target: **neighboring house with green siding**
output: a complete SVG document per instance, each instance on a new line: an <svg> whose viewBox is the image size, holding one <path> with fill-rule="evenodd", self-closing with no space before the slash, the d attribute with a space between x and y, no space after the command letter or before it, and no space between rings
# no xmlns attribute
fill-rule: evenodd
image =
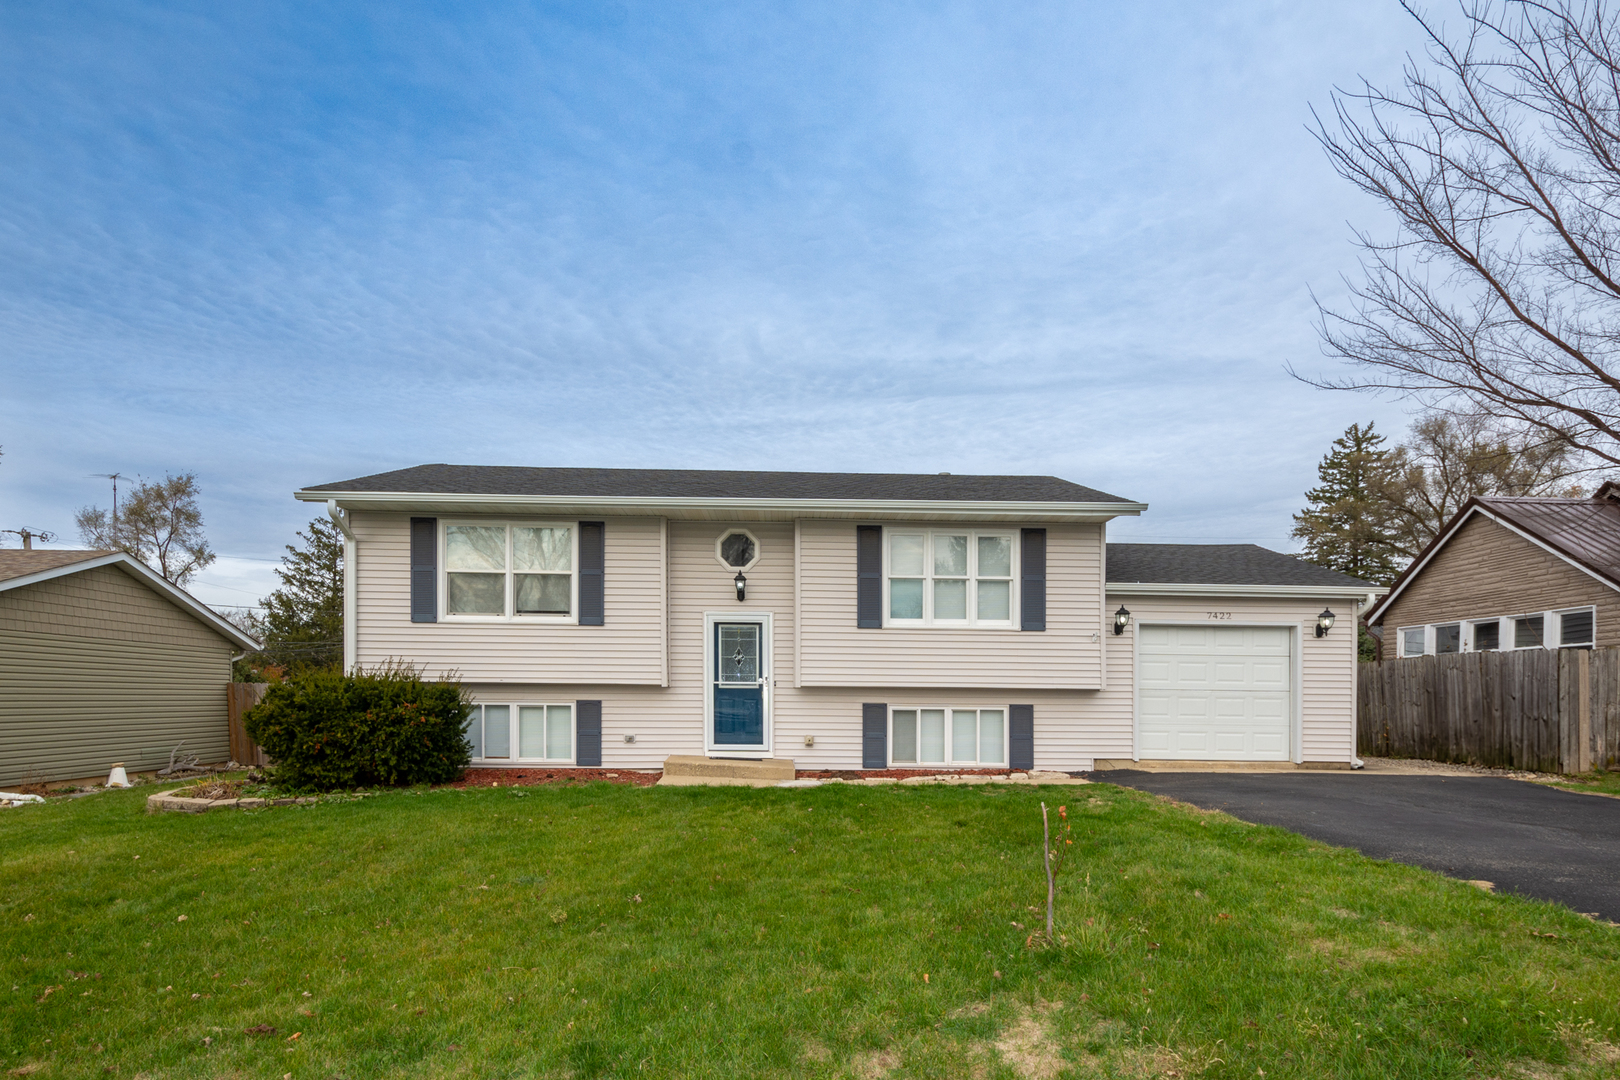
<svg viewBox="0 0 1620 1080"><path fill-rule="evenodd" d="M163 767L178 744L207 763L228 760L227 691L233 658L259 645L210 609L127 554L113 551L0 550L0 785L104 777L113 763L123 763L131 773Z"/></svg>

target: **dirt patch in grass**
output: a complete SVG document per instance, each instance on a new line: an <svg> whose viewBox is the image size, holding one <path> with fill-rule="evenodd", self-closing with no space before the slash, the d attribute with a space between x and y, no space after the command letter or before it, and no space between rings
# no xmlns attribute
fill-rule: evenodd
<svg viewBox="0 0 1620 1080"><path fill-rule="evenodd" d="M880 1051L873 1051L858 1055L852 1061L852 1073L860 1080L881 1080L901 1064L900 1056L893 1048Z"/></svg>
<svg viewBox="0 0 1620 1080"><path fill-rule="evenodd" d="M615 770L584 768L501 769L476 768L467 770L461 780L440 786L449 788L529 786L580 784L599 781L617 784L647 787L656 784L662 775L661 771L645 772L627 769Z"/></svg>
<svg viewBox="0 0 1620 1080"><path fill-rule="evenodd" d="M1065 1069L1066 1063L1060 1048L1054 1039L1044 1017L1062 1007L1062 1002L1046 1002L1031 1008L1024 1008L1013 1024L1004 1030L994 1043L995 1048L1006 1064L1028 1080L1049 1080Z"/></svg>

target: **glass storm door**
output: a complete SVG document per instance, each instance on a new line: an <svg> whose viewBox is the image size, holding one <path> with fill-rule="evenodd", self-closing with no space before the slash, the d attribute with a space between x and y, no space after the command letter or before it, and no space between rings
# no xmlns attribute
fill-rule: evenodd
<svg viewBox="0 0 1620 1080"><path fill-rule="evenodd" d="M764 747L764 686L761 652L761 624L755 622L719 623L714 624L715 656L712 732L714 745L756 749Z"/></svg>

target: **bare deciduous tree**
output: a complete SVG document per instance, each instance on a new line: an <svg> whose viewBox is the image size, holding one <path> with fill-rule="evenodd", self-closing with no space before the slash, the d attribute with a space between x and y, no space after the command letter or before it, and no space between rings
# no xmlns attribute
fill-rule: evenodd
<svg viewBox="0 0 1620 1080"><path fill-rule="evenodd" d="M1579 496L1577 456L1562 438L1542 439L1518 430L1505 430L1500 422L1484 414L1437 413L1421 417L1413 426L1410 437L1388 454L1371 486L1383 507L1385 541L1391 551L1408 560L1416 557L1460 508L1473 496Z"/></svg>
<svg viewBox="0 0 1620 1080"><path fill-rule="evenodd" d="M1332 123L1319 117L1316 134L1339 174L1394 212L1400 229L1387 241L1359 231L1364 282L1352 284L1351 311L1319 307L1324 352L1362 369L1349 379L1307 379L1320 387L1397 393L1430 405L1480 411L1519 426L1542 442L1561 441L1607 465L1620 463L1620 33L1600 2L1466 0L1460 33L1452 35L1437 20L1405 4L1429 38L1428 64L1408 60L1401 91L1383 91L1364 81L1360 91L1335 93Z"/></svg>
<svg viewBox="0 0 1620 1080"><path fill-rule="evenodd" d="M194 474L187 473L179 476L168 475L162 483L139 482L131 496L113 514L96 507L82 508L75 516L82 541L92 548L125 551L158 572L166 580L181 587L216 558L202 532L202 516L196 502L198 490Z"/></svg>

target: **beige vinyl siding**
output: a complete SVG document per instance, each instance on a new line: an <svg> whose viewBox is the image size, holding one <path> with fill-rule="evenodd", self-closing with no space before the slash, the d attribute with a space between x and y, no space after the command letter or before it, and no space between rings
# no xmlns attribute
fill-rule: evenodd
<svg viewBox="0 0 1620 1080"><path fill-rule="evenodd" d="M0 593L0 784L102 777L118 761L133 772L164 766L177 743L209 763L229 758L225 692L235 645L122 570L104 566Z"/></svg>
<svg viewBox="0 0 1620 1080"><path fill-rule="evenodd" d="M774 700L774 756L792 759L798 769L862 769L862 703L876 701L892 706L915 705L972 708L1003 708L1012 704L1033 704L1035 721L1035 767L1068 771L1089 768L1098 753L1091 723L1096 691L941 690L930 688L893 688L874 690L782 687ZM468 686L475 700L485 703L566 703L582 700L603 701L603 765L609 769L659 769L670 754L702 755L705 751L702 685L687 690L577 684L527 687L489 684ZM815 747L803 746L807 734L815 737ZM624 742L625 734L637 737L634 744Z"/></svg>
<svg viewBox="0 0 1620 1080"><path fill-rule="evenodd" d="M1134 752L1135 702L1134 637L1139 624L1165 622L1210 625L1209 611L1232 612L1233 622L1298 626L1298 674L1299 748L1290 746L1290 757L1310 762L1348 762L1354 755L1356 652L1354 605L1346 600L1317 600L1241 598L1189 598L1110 595L1106 601L1111 611L1123 603L1133 614L1133 623L1123 636L1109 635L1109 681L1087 718L1098 749L1097 758L1131 758ZM1340 616L1334 629L1324 639L1314 637L1315 619L1324 606L1334 608Z"/></svg>
<svg viewBox="0 0 1620 1080"><path fill-rule="evenodd" d="M1395 659L1399 627L1507 616L1595 604L1595 638L1597 647L1620 645L1620 593L1490 518L1476 513L1462 526L1397 597L1382 616L1383 638L1380 655L1385 659Z"/></svg>
<svg viewBox="0 0 1620 1080"><path fill-rule="evenodd" d="M467 682L580 682L614 685L661 685L664 681L665 614L664 531L660 518L606 518L604 592L605 626L516 621L411 623L410 617L410 574L409 515L354 512L351 526L357 538L356 617L355 637L356 661L364 667L399 658L418 664L430 678L456 672Z"/></svg>
<svg viewBox="0 0 1620 1080"><path fill-rule="evenodd" d="M806 519L799 524L801 663L797 684L803 687L896 686L923 688L1021 687L1031 689L1098 689L1102 682L1101 609L1102 525L1047 525L1047 628L1044 632L992 629L905 628L858 629L856 625L856 572L855 523Z"/></svg>

